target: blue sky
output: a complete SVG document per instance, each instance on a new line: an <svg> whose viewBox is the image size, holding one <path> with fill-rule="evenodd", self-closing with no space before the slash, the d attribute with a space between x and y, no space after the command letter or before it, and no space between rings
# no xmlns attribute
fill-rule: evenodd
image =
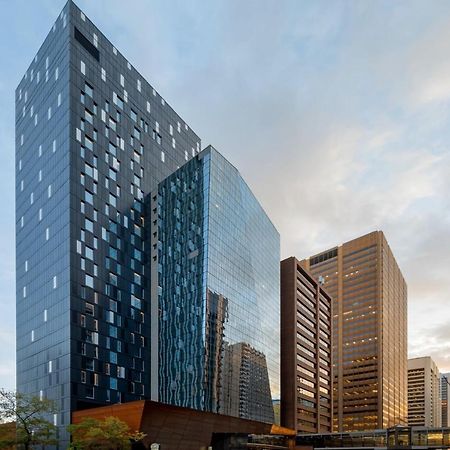
<svg viewBox="0 0 450 450"><path fill-rule="evenodd" d="M450 372L450 126L450 1L321 1L227 0L219 1L79 0L78 5L202 138L203 147L211 143L239 168L281 233L283 258L292 255L302 258L378 228L384 231L409 285L409 344L411 356L431 355L442 369ZM0 387L14 387L14 301L14 90L65 2L57 0L0 0L0 53L3 59L0 68L0 146L2 153L0 181L3 202L0 229Z"/></svg>

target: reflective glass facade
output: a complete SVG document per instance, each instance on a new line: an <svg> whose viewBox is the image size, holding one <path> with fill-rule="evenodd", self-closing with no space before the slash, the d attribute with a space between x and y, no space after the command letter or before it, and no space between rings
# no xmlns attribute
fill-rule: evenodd
<svg viewBox="0 0 450 450"><path fill-rule="evenodd" d="M144 199L162 180L199 152L201 140L153 88L70 0L62 11L16 90L17 342L17 390L56 399L58 411L52 419L63 431L70 420L70 411L90 406L155 397L151 376L150 287L145 242L145 222Z"/></svg>
<svg viewBox="0 0 450 450"><path fill-rule="evenodd" d="M280 325L279 290L279 234L236 169L212 147L209 147L161 183L152 197L150 206L152 226L152 289L159 299L159 397L163 402L246 418L270 422L274 420L272 398L279 398Z"/></svg>

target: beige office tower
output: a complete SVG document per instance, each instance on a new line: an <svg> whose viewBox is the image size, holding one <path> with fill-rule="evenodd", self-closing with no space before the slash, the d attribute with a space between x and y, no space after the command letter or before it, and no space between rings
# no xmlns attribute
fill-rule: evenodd
<svg viewBox="0 0 450 450"><path fill-rule="evenodd" d="M444 373L440 375L441 381L440 389L441 411L441 415L442 427L450 427L450 404L449 400L450 388L450 373Z"/></svg>
<svg viewBox="0 0 450 450"><path fill-rule="evenodd" d="M304 260L302 264L316 277L324 280L324 287L333 299L333 371L334 375L333 392L333 430L342 432L378 429L407 424L407 289L405 281L382 231L375 231Z"/></svg>
<svg viewBox="0 0 450 450"><path fill-rule="evenodd" d="M441 409L440 390L440 376L438 367L430 357L413 358L408 360L408 426L441 427L441 417L442 413Z"/></svg>

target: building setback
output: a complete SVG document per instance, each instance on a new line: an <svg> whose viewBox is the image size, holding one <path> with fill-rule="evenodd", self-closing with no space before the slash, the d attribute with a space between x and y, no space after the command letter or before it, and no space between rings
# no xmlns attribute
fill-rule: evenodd
<svg viewBox="0 0 450 450"><path fill-rule="evenodd" d="M449 421L450 415L449 417L450 407L449 398L450 388L449 390L450 384L450 373L445 373L440 375L440 390L441 408L442 414L441 412L441 417L442 427L449 427Z"/></svg>
<svg viewBox="0 0 450 450"><path fill-rule="evenodd" d="M382 232L376 231L306 259L301 264L317 278L323 277L325 288L333 299L333 363L334 369L333 430L342 432L386 428L398 425L405 425L407 421L407 286L393 254Z"/></svg>
<svg viewBox="0 0 450 450"><path fill-rule="evenodd" d="M441 427L441 419L440 384L441 381L438 367L430 357L413 358L408 360L408 426Z"/></svg>
<svg viewBox="0 0 450 450"><path fill-rule="evenodd" d="M294 429L299 433L324 432L332 432L332 365L331 360L332 323L331 298L316 279L302 267L294 256L281 261L281 421L282 425Z"/></svg>
<svg viewBox="0 0 450 450"><path fill-rule="evenodd" d="M160 400L166 403L266 422L274 422L272 398L280 399L280 348L279 337L280 317L279 294L279 234L238 172L219 152L210 146L160 183L150 200L152 288L151 298L158 298L159 316L157 311L151 316L159 321L153 328L158 327L159 345L158 359L153 362L158 373Z"/></svg>

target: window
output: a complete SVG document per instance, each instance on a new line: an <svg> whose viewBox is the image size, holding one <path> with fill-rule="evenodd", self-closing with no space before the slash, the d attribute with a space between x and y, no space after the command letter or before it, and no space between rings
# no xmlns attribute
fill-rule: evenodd
<svg viewBox="0 0 450 450"><path fill-rule="evenodd" d="M93 371L95 370L95 364L93 359L91 358L86 358L86 370Z"/></svg>
<svg viewBox="0 0 450 450"><path fill-rule="evenodd" d="M48 363L48 373L52 373L53 365L51 359Z"/></svg>
<svg viewBox="0 0 450 450"><path fill-rule="evenodd" d="M137 88L140 93L141 91L141 80L138 79L137 82Z"/></svg>
<svg viewBox="0 0 450 450"><path fill-rule="evenodd" d="M86 95L91 96L89 97L93 98L93 90L92 86L91 86L87 83L85 81L85 86L84 88Z"/></svg>
<svg viewBox="0 0 450 450"><path fill-rule="evenodd" d="M151 111L151 106L149 101L148 100L146 104L147 110L147 112L150 113Z"/></svg>
<svg viewBox="0 0 450 450"><path fill-rule="evenodd" d="M116 390L117 390L117 379L115 378L110 378L110 388Z"/></svg>
<svg viewBox="0 0 450 450"><path fill-rule="evenodd" d="M52 146L53 152L54 154L56 151L56 140L53 140Z"/></svg>
<svg viewBox="0 0 450 450"><path fill-rule="evenodd" d="M49 198L51 198L52 194L52 187L51 183L48 187L47 191L48 197Z"/></svg>
<svg viewBox="0 0 450 450"><path fill-rule="evenodd" d="M53 289L56 289L57 287L57 276L54 276L53 279Z"/></svg>
<svg viewBox="0 0 450 450"><path fill-rule="evenodd" d="M48 112L47 117L48 115L48 120L50 120L52 115L52 111L51 107L48 108Z"/></svg>
<svg viewBox="0 0 450 450"><path fill-rule="evenodd" d="M94 305L87 303L85 303L85 313L91 316L94 316Z"/></svg>
<svg viewBox="0 0 450 450"><path fill-rule="evenodd" d="M31 332L31 342L34 342L35 338L35 334L33 329Z"/></svg>
<svg viewBox="0 0 450 450"><path fill-rule="evenodd" d="M86 258L91 259L89 260L94 260L94 256L93 249L90 249L92 248L86 246L85 251Z"/></svg>
<svg viewBox="0 0 450 450"><path fill-rule="evenodd" d="M109 201L110 205L116 207L117 205L117 199L114 195L110 193L109 196Z"/></svg>
<svg viewBox="0 0 450 450"><path fill-rule="evenodd" d="M94 222L87 218L85 220L85 229L90 232L93 233L94 231L93 232Z"/></svg>
<svg viewBox="0 0 450 450"><path fill-rule="evenodd" d="M60 68L56 67L55 72L55 81L57 81L59 77L59 69Z"/></svg>
<svg viewBox="0 0 450 450"><path fill-rule="evenodd" d="M85 120L92 125L93 125L93 117L92 113L88 110L86 108L85 113Z"/></svg>
<svg viewBox="0 0 450 450"><path fill-rule="evenodd" d="M44 311L44 322L47 322L48 317L48 313L46 308Z"/></svg>
<svg viewBox="0 0 450 450"><path fill-rule="evenodd" d="M136 112L131 109L130 111L130 115L133 121L136 122L137 122L137 116Z"/></svg>
<svg viewBox="0 0 450 450"><path fill-rule="evenodd" d="M120 84L123 88L124 86L124 77L121 73L120 75Z"/></svg>
<svg viewBox="0 0 450 450"><path fill-rule="evenodd" d="M94 199L93 194L88 191L85 191L85 201L90 204L93 205L93 203Z"/></svg>
<svg viewBox="0 0 450 450"><path fill-rule="evenodd" d="M98 47L98 37L94 32L93 34L93 42L95 47Z"/></svg>
<svg viewBox="0 0 450 450"><path fill-rule="evenodd" d="M106 70L103 68L101 68L101 77L102 81L106 82Z"/></svg>
<svg viewBox="0 0 450 450"><path fill-rule="evenodd" d="M94 281L93 277L87 274L85 274L85 285L92 288L94 287Z"/></svg>
<svg viewBox="0 0 450 450"><path fill-rule="evenodd" d="M165 162L165 154L162 150L161 152L161 161L164 162Z"/></svg>
<svg viewBox="0 0 450 450"><path fill-rule="evenodd" d="M57 101L58 107L61 106L62 100L62 96L60 92L58 95Z"/></svg>
<svg viewBox="0 0 450 450"><path fill-rule="evenodd" d="M86 67L84 62L82 61L80 61L81 65L80 63L81 73L84 75L86 75Z"/></svg>
<svg viewBox="0 0 450 450"><path fill-rule="evenodd" d="M47 241L49 240L50 234L49 228L46 228L45 232L46 240Z"/></svg>

